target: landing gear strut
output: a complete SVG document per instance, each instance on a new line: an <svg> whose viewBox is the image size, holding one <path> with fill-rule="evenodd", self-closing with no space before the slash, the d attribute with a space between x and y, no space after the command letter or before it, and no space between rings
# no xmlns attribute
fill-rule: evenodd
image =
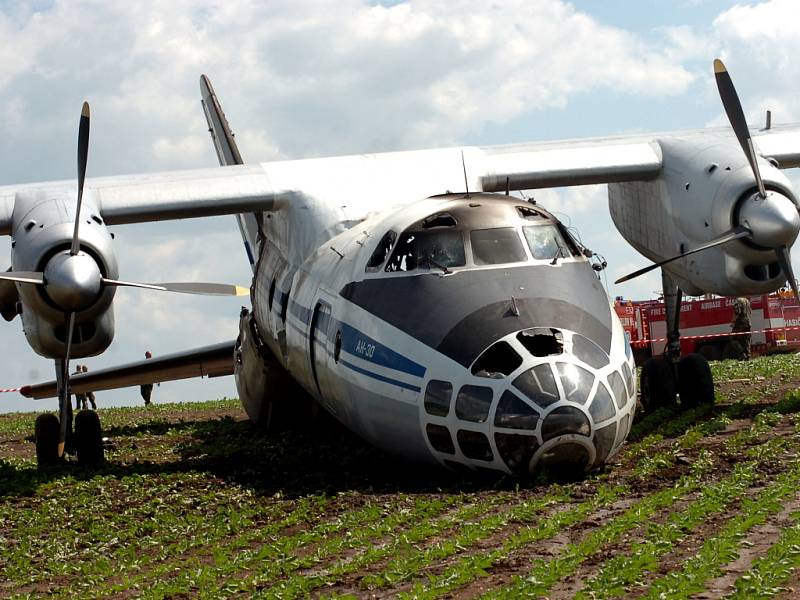
<svg viewBox="0 0 800 600"><path fill-rule="evenodd" d="M35 424L35 437L37 465L41 467L56 464L68 454L76 455L78 462L83 465L96 465L104 460L104 452L102 442L102 432L99 418L94 411L82 410L75 416L73 432L73 414L70 398L68 364L68 360L56 360L56 369L59 404L59 416L49 413L38 415Z"/></svg>
<svg viewBox="0 0 800 600"><path fill-rule="evenodd" d="M662 284L664 293L665 313L667 328L667 344L663 356L650 358L643 366L640 379L641 401L645 412L649 413L663 407L676 405L676 392L680 398L681 408L688 408L704 404L714 404L714 386L710 368L706 359L698 353L693 353L681 358L679 322L682 299L682 291L668 274L662 268Z"/></svg>

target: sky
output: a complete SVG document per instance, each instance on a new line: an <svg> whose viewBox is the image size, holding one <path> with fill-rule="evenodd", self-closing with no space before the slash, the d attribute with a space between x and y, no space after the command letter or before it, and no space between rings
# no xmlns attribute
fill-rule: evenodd
<svg viewBox="0 0 800 600"><path fill-rule="evenodd" d="M495 144L696 128L726 123L714 82L711 62L718 56L726 62L751 123L763 123L766 108L773 110L773 123L799 122L800 4L794 1L737 2L718 0L639 1L535 0L389 2L298 0L287 1L181 0L162 2L0 0L0 185L74 178L78 118L83 99L92 105L89 177L217 166L200 104L198 80L201 72L210 76L246 162L474 144ZM233 216L114 227L121 279L141 281L218 281L248 285L251 275ZM140 359L146 349L160 355L235 338L241 299L212 299L121 289L115 298L116 338L104 355L84 361L91 370ZM609 217L605 185L535 192L536 199L576 229L586 245L606 257L609 295L636 299L653 298L661 286L657 272L621 286L609 285L615 279L648 263L618 235ZM52 379L54 364L32 353L17 321L0 323L0 389ZM156 403L236 396L234 378L165 383L153 392ZM0 411L54 409L55 400L33 401L0 392ZM141 403L137 388L97 393L100 406ZM0 240L0 267L10 263L10 239Z"/></svg>

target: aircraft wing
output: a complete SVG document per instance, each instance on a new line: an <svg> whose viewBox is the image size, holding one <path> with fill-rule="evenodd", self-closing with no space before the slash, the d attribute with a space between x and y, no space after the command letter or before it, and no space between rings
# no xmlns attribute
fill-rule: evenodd
<svg viewBox="0 0 800 600"><path fill-rule="evenodd" d="M172 354L139 361L70 377L70 386L72 393L107 390L146 384L205 376L212 377L231 375L234 371L233 357L235 341L230 341ZM28 398L39 399L57 397L56 380L23 387L20 393Z"/></svg>
<svg viewBox="0 0 800 600"><path fill-rule="evenodd" d="M231 214L274 209L275 199L266 171L259 165L236 165L203 169L87 179L85 191L91 195L107 224L112 225ZM0 187L0 235L10 235L15 196L22 193L43 193L45 198L50 194L77 193L76 183L71 180Z"/></svg>
<svg viewBox="0 0 800 600"><path fill-rule="evenodd" d="M492 146L466 147L294 160L161 173L88 179L85 185L108 225L276 210L304 193L321 197L332 193L353 198L363 195L387 197L392 191L405 194L407 200L464 188L464 167L478 188L490 192L653 179L663 168L660 140L673 137L705 136L709 143L720 140L736 143L729 127L691 131ZM800 167L800 123L754 131L753 137L761 155L776 160L781 168ZM15 194L37 191L64 193L77 188L72 180L0 187L0 235L10 234Z"/></svg>

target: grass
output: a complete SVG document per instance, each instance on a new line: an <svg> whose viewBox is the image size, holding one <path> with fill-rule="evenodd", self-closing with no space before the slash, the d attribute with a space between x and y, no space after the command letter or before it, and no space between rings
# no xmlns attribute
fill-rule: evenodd
<svg viewBox="0 0 800 600"><path fill-rule="evenodd" d="M683 410L662 409L636 422L626 445L610 467L576 482L522 482L502 476L465 475L401 461L374 449L328 421L315 430L268 435L246 422L236 400L99 410L108 441L107 463L91 470L70 463L41 471L35 467L30 437L34 414L0 415L0 597L98 598L121 595L160 598L181 596L298 598L307 596L435 598L448 595L499 597L539 596L599 598L630 594L673 598L701 594L742 598L767 597L797 586L800 551L800 515L785 510L800 484L800 356L787 355L713 364L719 405ZM753 544L769 549L744 563L735 561ZM708 589L709 582L725 575L731 582L725 593Z"/></svg>

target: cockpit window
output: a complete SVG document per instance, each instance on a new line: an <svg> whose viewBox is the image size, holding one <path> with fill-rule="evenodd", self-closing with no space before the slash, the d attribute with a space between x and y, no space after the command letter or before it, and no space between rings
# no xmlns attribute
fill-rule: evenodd
<svg viewBox="0 0 800 600"><path fill-rule="evenodd" d="M415 231L402 234L385 269L387 272L408 271L419 269L443 270L452 267L463 267L466 263L464 245L460 232L443 230L431 231Z"/></svg>
<svg viewBox="0 0 800 600"><path fill-rule="evenodd" d="M382 238L374 251L367 264L366 269L367 272L375 272L380 270L388 257L397 238L397 234L393 231L388 231Z"/></svg>
<svg viewBox="0 0 800 600"><path fill-rule="evenodd" d="M558 230L554 225L539 225L535 226L524 226L523 231L529 246L532 254L535 259L546 259L551 260L557 258L567 258L572 255L571 251Z"/></svg>
<svg viewBox="0 0 800 600"><path fill-rule="evenodd" d="M422 223L423 228L428 229L436 227L455 227L457 223L456 219L449 213L439 213L426 218Z"/></svg>
<svg viewBox="0 0 800 600"><path fill-rule="evenodd" d="M479 265L489 265L511 263L526 261L527 257L516 229L511 227L499 228L475 230L470 233L474 264Z"/></svg>

